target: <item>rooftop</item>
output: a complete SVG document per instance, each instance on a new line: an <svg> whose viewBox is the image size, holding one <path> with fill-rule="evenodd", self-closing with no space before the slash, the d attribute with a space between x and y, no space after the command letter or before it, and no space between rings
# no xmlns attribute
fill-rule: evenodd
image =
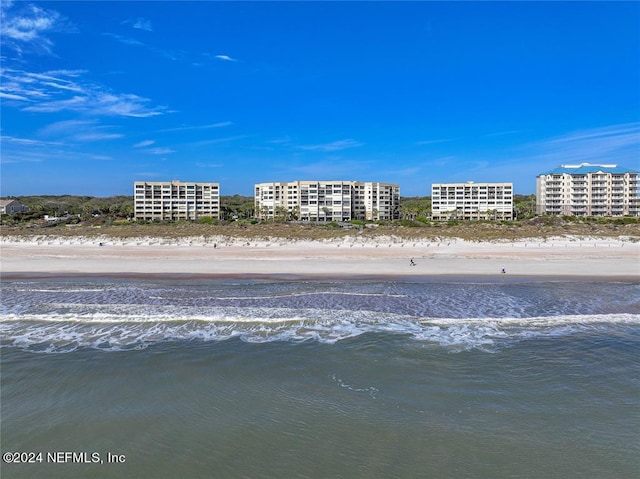
<svg viewBox="0 0 640 479"><path fill-rule="evenodd" d="M570 164L560 165L555 169L542 173L538 176L544 175L561 174L581 174L596 173L600 172L605 173L621 174L628 173L637 173L637 170L633 170L626 168L620 167L616 164L603 164L581 163L579 164Z"/></svg>

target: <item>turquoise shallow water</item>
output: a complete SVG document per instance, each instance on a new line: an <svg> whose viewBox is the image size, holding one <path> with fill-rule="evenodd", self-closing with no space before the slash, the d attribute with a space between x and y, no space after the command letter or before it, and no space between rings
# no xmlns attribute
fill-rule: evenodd
<svg viewBox="0 0 640 479"><path fill-rule="evenodd" d="M2 477L274 477L414 478L425 477L633 478L640 469L640 284L634 283L564 282L531 281L422 283L360 282L356 283L187 281L75 280L2 283L2 390L1 452L34 452L33 463L2 463ZM109 454L125 461L109 463Z"/></svg>

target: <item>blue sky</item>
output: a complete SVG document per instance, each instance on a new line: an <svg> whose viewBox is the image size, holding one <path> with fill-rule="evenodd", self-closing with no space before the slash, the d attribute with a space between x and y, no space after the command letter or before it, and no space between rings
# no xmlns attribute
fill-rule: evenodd
<svg viewBox="0 0 640 479"><path fill-rule="evenodd" d="M315 179L397 182L403 196L429 196L431 183L469 181L513 181L516 194L534 193L536 175L563 163L604 162L640 169L640 2L100 2L13 2L1 1L1 195L58 194L115 195L132 193L134 180L220 182L222 195L251 195L254 182Z"/></svg>

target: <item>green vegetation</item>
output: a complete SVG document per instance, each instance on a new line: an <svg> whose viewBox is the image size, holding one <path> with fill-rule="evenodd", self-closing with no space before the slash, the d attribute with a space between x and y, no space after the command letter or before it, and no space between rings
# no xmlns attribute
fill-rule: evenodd
<svg viewBox="0 0 640 479"><path fill-rule="evenodd" d="M407 197L405 198L401 198L400 211L400 217L404 220L419 221L427 219L430 215L431 211L431 197Z"/></svg>
<svg viewBox="0 0 640 479"><path fill-rule="evenodd" d="M144 223L133 221L133 198L129 196L116 196L105 198L66 195L62 196L27 196L15 198L30 209L27 213L2 216L0 233L4 235L73 235L127 237L189 237L218 235L231 237L305 239L324 239L358 235L369 236L385 235L406 239L419 239L456 237L471 240L482 241L574 235L579 236L609 237L624 236L640 242L640 217L607 218L603 217L587 217L535 216L535 195L516 195L514 201L518 219L513 221L472 221L452 220L445 222L434 222L430 220L431 200L427 197L401 198L401 220L380 222L354 220L350 222L351 227L333 222L321 224L299 224L295 222L297 215L282 211L275 220L261 221L254 218L254 198L238 195L221 197L222 219L204 218L194 221ZM44 215L58 217L59 221L44 221Z"/></svg>
<svg viewBox="0 0 640 479"><path fill-rule="evenodd" d="M515 194L513 200L516 218L521 219L526 219L533 218L536 213L536 196L533 194L529 195L525 195Z"/></svg>
<svg viewBox="0 0 640 479"><path fill-rule="evenodd" d="M58 217L75 216L84 219L100 216L110 216L114 218L127 218L133 216L133 198L129 196L114 196L106 198L64 195L63 196L44 195L40 196L26 196L16 198L19 202L28 207L28 212L16 215L12 218L18 222L24 222L42 218L46 215Z"/></svg>
<svg viewBox="0 0 640 479"><path fill-rule="evenodd" d="M98 197L63 195L59 196L49 195L25 196L14 198L28 208L27 212L10 216L6 215L2 217L0 224L7 226L15 226L31 224L38 221L43 221L46 216L59 218L59 222L71 224L80 223L91 225L109 224L113 222L132 221L134 216L133 196L125 196ZM254 208L254 201L253 197L235 195L221 197L221 214L224 219L236 220L253 218ZM212 219L201 218L205 223L212 224Z"/></svg>
<svg viewBox="0 0 640 479"><path fill-rule="evenodd" d="M249 196L232 195L234 196L221 196L221 211L223 219L248 219L253 218L255 209L254 198Z"/></svg>

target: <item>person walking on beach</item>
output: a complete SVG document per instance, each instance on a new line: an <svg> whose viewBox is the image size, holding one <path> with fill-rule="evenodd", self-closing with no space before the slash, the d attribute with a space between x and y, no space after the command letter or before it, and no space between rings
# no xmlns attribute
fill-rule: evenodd
<svg viewBox="0 0 640 479"><path fill-rule="evenodd" d="M411 258L410 261L410 266L416 266L416 263L415 263L413 258Z"/></svg>

